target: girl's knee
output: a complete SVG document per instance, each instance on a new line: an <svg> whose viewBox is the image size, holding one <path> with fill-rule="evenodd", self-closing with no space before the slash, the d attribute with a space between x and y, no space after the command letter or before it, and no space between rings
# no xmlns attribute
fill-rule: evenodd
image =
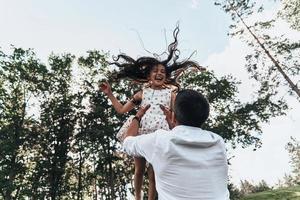
<svg viewBox="0 0 300 200"><path fill-rule="evenodd" d="M136 165L134 169L134 174L137 176L143 176L145 172L145 166L143 165Z"/></svg>
<svg viewBox="0 0 300 200"><path fill-rule="evenodd" d="M145 160L143 159L136 158L135 161L135 174L141 174L143 175L145 171Z"/></svg>
<svg viewBox="0 0 300 200"><path fill-rule="evenodd" d="M148 176L149 181L153 183L154 181L155 183L155 178L154 173L149 173Z"/></svg>
<svg viewBox="0 0 300 200"><path fill-rule="evenodd" d="M138 176L143 176L145 172L145 171L144 167L137 167L136 165L135 170L135 175Z"/></svg>

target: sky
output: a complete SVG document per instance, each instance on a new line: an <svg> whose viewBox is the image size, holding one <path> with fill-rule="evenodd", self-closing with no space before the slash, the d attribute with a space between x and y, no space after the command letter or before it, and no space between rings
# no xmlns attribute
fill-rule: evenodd
<svg viewBox="0 0 300 200"><path fill-rule="evenodd" d="M220 8L213 5L213 1L203 0L170 0L160 1L156 0L148 1L134 0L122 1L112 0L108 1L100 0L51 0L46 1L32 0L0 0L0 46L2 51L9 52L11 44L17 47L28 48L33 48L39 58L46 63L48 55L53 52L57 54L68 52L78 56L85 55L86 51L95 49L107 51L114 55L123 52L134 57L148 55L145 49L151 52L160 53L166 50L166 46L172 39L172 31L178 22L180 23L179 44L182 58L186 58L196 50L197 54L191 58L214 71L220 76L231 74L241 82L239 97L245 101L251 101L251 96L253 81L249 77L244 67L245 61L244 57L250 50L243 42L236 38L231 38L227 35L230 18ZM291 136L300 139L299 131L300 109L299 103L294 97L288 98L288 102L292 109L284 116L273 118L269 123L263 124L262 147L254 152L251 148L243 149L239 147L229 154L234 157L231 161L230 172L231 180L238 185L240 181L246 179L256 183L263 179L273 186L286 174L290 173L289 157L285 147ZM274 7L270 6L264 13L265 17L274 13ZM291 33L293 37L300 38L299 33ZM282 24L279 28L286 31L286 27Z"/></svg>

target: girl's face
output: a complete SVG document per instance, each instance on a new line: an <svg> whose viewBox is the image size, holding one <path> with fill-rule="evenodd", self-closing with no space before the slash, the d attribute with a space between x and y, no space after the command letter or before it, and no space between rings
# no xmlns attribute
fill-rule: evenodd
<svg viewBox="0 0 300 200"><path fill-rule="evenodd" d="M151 83L151 87L157 88L161 87L165 83L166 77L166 70L164 66L160 64L159 64L155 66L154 66L150 72L149 76L149 80Z"/></svg>

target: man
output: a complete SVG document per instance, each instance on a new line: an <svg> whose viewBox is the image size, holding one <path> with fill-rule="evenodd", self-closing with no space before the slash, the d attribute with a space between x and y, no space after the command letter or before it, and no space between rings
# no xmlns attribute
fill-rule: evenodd
<svg viewBox="0 0 300 200"><path fill-rule="evenodd" d="M127 132L123 145L125 152L130 155L144 157L153 167L155 173L156 187L158 194L160 200L219 200L229 200L229 193L227 187L228 169L225 146L222 138L218 135L212 132L206 131L200 128L209 116L209 103L203 95L193 90L182 90L177 95L175 100L174 109L175 118L172 122L176 125L171 131L159 130L150 134L137 136L138 129L140 120L149 107L149 106L139 109ZM162 108L169 122L171 118L170 113L166 108Z"/></svg>

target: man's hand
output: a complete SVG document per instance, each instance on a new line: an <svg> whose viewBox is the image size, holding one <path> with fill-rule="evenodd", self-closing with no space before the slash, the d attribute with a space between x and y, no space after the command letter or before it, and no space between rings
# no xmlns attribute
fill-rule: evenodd
<svg viewBox="0 0 300 200"><path fill-rule="evenodd" d="M136 116L140 119L143 117L146 112L150 107L150 105L147 105L144 107L141 106L135 116Z"/></svg>
<svg viewBox="0 0 300 200"><path fill-rule="evenodd" d="M174 116L172 110L169 108L160 104L160 108L161 108L163 112L166 117L166 119L169 125L170 130L171 129L175 126L174 123Z"/></svg>

